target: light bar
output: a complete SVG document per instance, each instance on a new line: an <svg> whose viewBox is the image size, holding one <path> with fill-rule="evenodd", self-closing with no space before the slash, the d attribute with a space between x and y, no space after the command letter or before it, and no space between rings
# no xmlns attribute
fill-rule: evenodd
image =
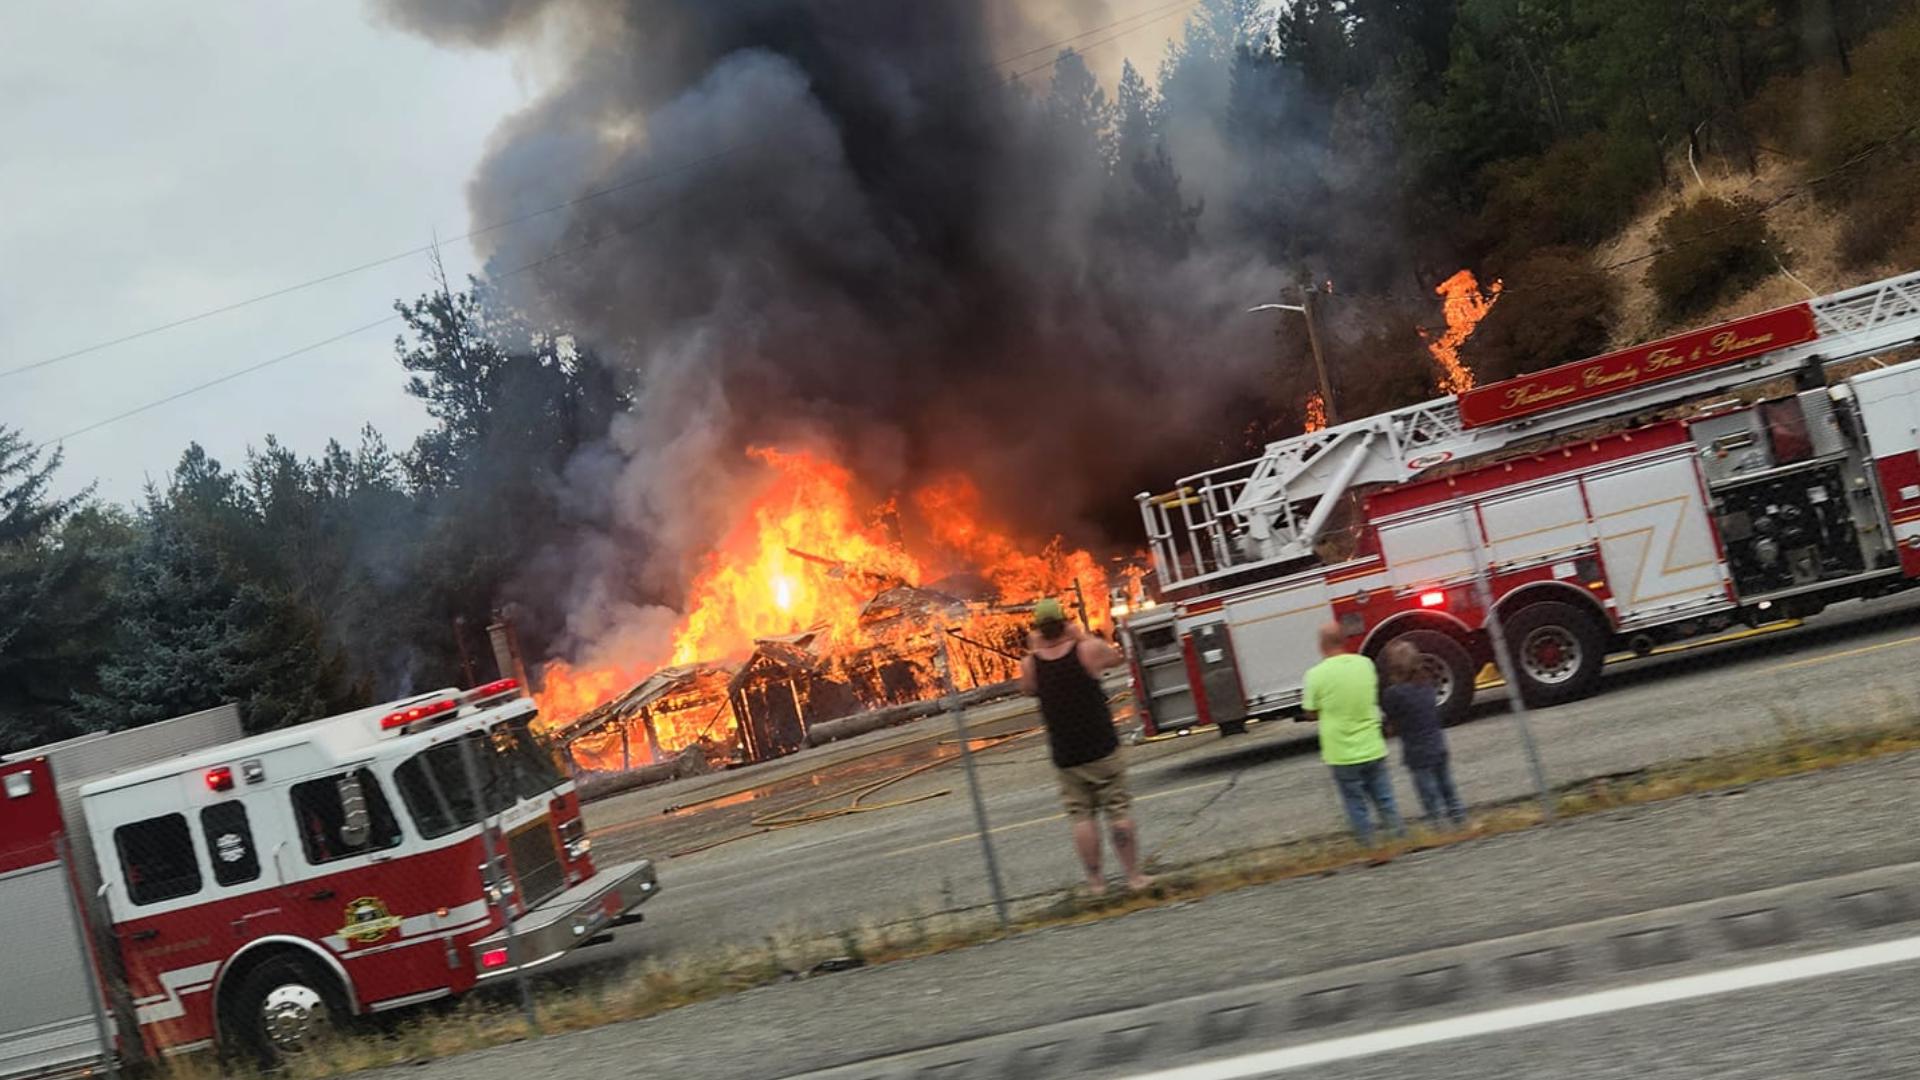
<svg viewBox="0 0 1920 1080"><path fill-rule="evenodd" d="M469 703L506 694L518 690L520 685L517 679L507 678L482 685L469 690L462 695L463 699Z"/></svg>
<svg viewBox="0 0 1920 1080"><path fill-rule="evenodd" d="M461 703L456 699L443 699L389 714L381 719L380 726L382 730L390 730L404 727L419 720L456 710Z"/></svg>

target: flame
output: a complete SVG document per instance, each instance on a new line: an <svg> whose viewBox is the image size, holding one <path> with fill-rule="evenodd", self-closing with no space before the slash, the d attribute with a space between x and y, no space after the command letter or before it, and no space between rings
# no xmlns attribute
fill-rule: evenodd
<svg viewBox="0 0 1920 1080"><path fill-rule="evenodd" d="M1438 387L1442 393L1457 394L1473 389L1476 377L1459 356L1459 349L1473 334L1478 324L1487 314L1502 292L1503 283L1496 278L1483 292L1473 272L1463 268L1436 287L1434 292L1443 298L1443 310L1448 329L1436 339L1428 338L1428 349L1440 368Z"/></svg>
<svg viewBox="0 0 1920 1080"><path fill-rule="evenodd" d="M1328 426L1324 399L1320 392L1314 391L1307 397L1305 408L1306 415L1304 431L1308 433L1324 430Z"/></svg>
<svg viewBox="0 0 1920 1080"><path fill-rule="evenodd" d="M635 673L613 668L580 671L562 660L552 660L545 664L541 673L541 689L534 696L544 725L562 723L584 714L622 693L636 682Z"/></svg>
<svg viewBox="0 0 1920 1080"><path fill-rule="evenodd" d="M980 492L966 476L952 474L913 492L910 502L926 551L911 553L900 543L901 500L870 501L859 491L850 472L824 457L804 451L759 447L748 453L764 467L765 478L695 573L682 618L664 655L631 657L604 667L576 667L558 659L544 665L538 701L545 726L563 726L624 694L651 671L670 680L662 696L622 707L622 725L572 742L574 759L589 769L615 770L705 742L721 757L742 745L727 689L728 670L714 665L744 661L762 640L805 632L807 647L833 678L847 684L864 703L923 698L941 691L932 671L939 623L951 623L958 636L948 641L954 683L964 689L1013 677L1013 662L1002 650L1018 649L1027 616L976 603L960 611L923 609L897 618L862 617L875 597L895 586L918 584L937 575L971 569L991 584L1003 604L1021 605L1051 595L1074 609L1083 597L1088 621L1097 629L1111 624L1107 572L1087 550L1069 550L1059 537L1032 551L984 513Z"/></svg>
<svg viewBox="0 0 1920 1080"><path fill-rule="evenodd" d="M884 581L919 582L918 562L889 543L881 526L867 523L856 507L852 476L844 469L813 454L760 447L748 452L771 469L771 481L707 558L690 591L686 620L674 637L672 664L743 658L752 651L755 640L821 627L840 640L856 637L859 610Z"/></svg>
<svg viewBox="0 0 1920 1080"><path fill-rule="evenodd" d="M1024 553L1006 533L986 524L977 487L964 475L951 474L925 486L915 493L914 502L938 543L971 563L993 585L1004 603L1024 603L1048 597L1061 599L1070 609L1084 597L1087 621L1096 629L1111 624L1106 570L1085 550L1066 551L1062 538L1056 536L1036 554Z"/></svg>

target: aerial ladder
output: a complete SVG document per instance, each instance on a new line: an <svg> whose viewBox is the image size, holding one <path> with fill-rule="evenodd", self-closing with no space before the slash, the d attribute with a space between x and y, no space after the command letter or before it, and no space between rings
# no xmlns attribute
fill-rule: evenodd
<svg viewBox="0 0 1920 1080"><path fill-rule="evenodd" d="M1401 483L1448 464L1579 431L1607 420L1646 414L1681 403L1920 342L1920 277L1920 271L1823 296L1748 320L1712 327L1544 372L1541 377L1623 357L1655 367L1663 357L1671 366L1654 381L1499 418L1500 406L1475 393L1523 394L1527 376L1457 396L1452 395L1270 443L1258 458L1184 477L1170 493L1137 495L1161 591L1186 594L1292 572L1316 557L1315 547L1346 494L1362 486ZM1734 360L1695 368L1688 366L1686 349L1714 348L1725 327L1768 320L1791 329L1772 346L1758 338Z"/></svg>

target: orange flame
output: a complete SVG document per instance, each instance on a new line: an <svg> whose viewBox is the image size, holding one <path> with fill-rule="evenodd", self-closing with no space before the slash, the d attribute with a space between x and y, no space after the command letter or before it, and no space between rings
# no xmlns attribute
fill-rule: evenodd
<svg viewBox="0 0 1920 1080"><path fill-rule="evenodd" d="M913 493L911 504L932 543L922 559L899 542L900 502L890 498L866 510L850 471L813 453L761 447L748 453L766 467L766 479L701 565L667 655L627 657L618 665L582 668L557 660L545 664L538 701L546 725L564 725L624 693L655 667L744 660L760 640L805 631L818 633L813 649L841 677L858 683L863 670L876 679L878 654L907 661L916 668L912 692L923 696L940 690L929 674L934 640L924 620L862 626L862 614L873 597L896 585L918 585L935 571L975 570L993 586L1002 602L1018 604L1053 595L1072 607L1082 595L1095 628L1111 624L1107 573L1088 551L1067 549L1059 537L1032 553L987 519L978 489L963 475L948 476ZM573 742L574 758L589 769L617 769L683 750L702 739L737 746L739 735L720 668L692 669L661 698L626 720L624 749L617 729ZM953 647L956 683L975 685L1011 677L1011 665L992 642L1017 642L1026 616L975 608L963 620ZM897 686L874 688L873 693L898 694Z"/></svg>
<svg viewBox="0 0 1920 1080"><path fill-rule="evenodd" d="M1434 291L1443 298L1443 310L1448 329L1436 339L1428 339L1428 349L1440 368L1438 387L1442 393L1459 394L1474 388L1475 376L1459 355L1460 348L1473 334L1478 324L1487 314L1502 292L1503 283L1496 279L1483 292L1473 272L1464 268L1437 286Z"/></svg>
<svg viewBox="0 0 1920 1080"><path fill-rule="evenodd" d="M825 626L836 639L849 641L856 636L859 609L886 581L919 582L918 562L890 544L880 526L866 524L856 508L851 474L838 466L808 453L756 448L748 452L773 470L773 479L707 559L690 592L687 618L674 638L672 664L741 658L751 652L755 640Z"/></svg>
<svg viewBox="0 0 1920 1080"><path fill-rule="evenodd" d="M1005 533L985 523L979 490L963 475L951 474L922 487L914 496L915 504L938 543L969 562L993 585L1004 603L1024 603L1048 597L1060 599L1070 608L1084 596L1088 620L1096 629L1110 624L1107 572L1089 552L1081 550L1066 551L1062 538L1055 537L1035 555L1026 553Z"/></svg>
<svg viewBox="0 0 1920 1080"><path fill-rule="evenodd" d="M1320 392L1314 391L1307 398L1305 408L1306 413L1304 430L1308 433L1320 431L1328 427L1324 398Z"/></svg>

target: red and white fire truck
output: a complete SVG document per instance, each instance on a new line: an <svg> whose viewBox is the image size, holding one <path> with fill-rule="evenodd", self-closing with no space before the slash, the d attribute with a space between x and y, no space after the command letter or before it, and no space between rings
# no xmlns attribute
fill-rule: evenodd
<svg viewBox="0 0 1920 1080"><path fill-rule="evenodd" d="M659 888L650 862L595 866L574 787L529 732L535 708L511 679L463 692L450 689L247 738L232 706L156 725L49 746L0 763L0 943L8 977L0 987L0 1078L74 1072L218 1045L267 1060L298 1050L332 1022L462 993L482 981L549 963L632 913Z"/></svg>
<svg viewBox="0 0 1920 1080"><path fill-rule="evenodd" d="M1551 705L1593 692L1608 653L1814 612L1835 600L1875 596L1920 584L1920 361L1879 366L1830 382L1827 369L1920 342L1920 273L1892 279L1270 444L1260 458L1184 478L1170 493L1138 495L1162 603L1130 615L1125 628L1137 702L1148 734L1213 725L1230 734L1251 719L1296 714L1320 626L1337 622L1354 648L1371 656L1396 639L1415 644L1436 681L1447 719L1466 714L1479 672L1492 658L1490 620L1503 629L1513 676L1526 701Z"/></svg>

